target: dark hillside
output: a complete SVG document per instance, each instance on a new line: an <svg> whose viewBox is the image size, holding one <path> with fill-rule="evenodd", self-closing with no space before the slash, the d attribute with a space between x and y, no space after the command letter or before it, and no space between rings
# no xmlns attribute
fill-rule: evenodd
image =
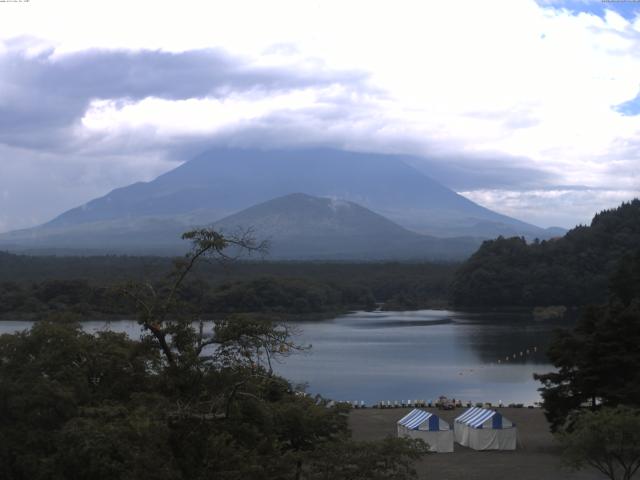
<svg viewBox="0 0 640 480"><path fill-rule="evenodd" d="M538 242L528 243L522 238L502 238L484 242L478 251L460 267L455 276L451 292L453 303L458 306L507 306L582 305L606 301L609 278L623 257L633 252L640 244L640 200L636 199L617 208L596 214L590 225L576 227L561 238Z"/></svg>

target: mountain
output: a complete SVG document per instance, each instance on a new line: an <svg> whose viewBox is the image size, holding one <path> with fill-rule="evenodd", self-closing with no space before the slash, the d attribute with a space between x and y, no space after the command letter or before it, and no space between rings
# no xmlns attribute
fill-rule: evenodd
<svg viewBox="0 0 640 480"><path fill-rule="evenodd" d="M269 241L268 259L327 260L459 260L467 257L478 248L480 241L474 238L458 238L444 239L421 235L410 231L355 203L336 199L320 198L298 193L276 198L245 209L215 222L214 227L228 234L251 228L256 239ZM190 216L173 216L160 218L149 217L113 219L62 226L50 225L41 228L15 232L0 237L0 245L13 245L15 250L42 253L82 253L177 254L186 252L189 244L179 239L182 233L191 228L205 226L212 223L198 223Z"/></svg>
<svg viewBox="0 0 640 480"><path fill-rule="evenodd" d="M259 225L278 241L272 254L279 257L350 258L437 258L460 258L471 253L471 245L479 245L479 239L502 235L544 239L558 234L554 229L546 230L491 211L470 201L407 165L401 156L358 153L323 149L292 151L225 150L210 150L149 182L134 183L68 211L42 226L0 235L0 248L33 253L91 253L172 254L185 251L185 242L179 240L181 233L193 227L213 224L228 226L235 222L250 226ZM287 196L294 192L317 197L342 198L343 202L300 196ZM443 237L457 240L442 242Z"/></svg>
<svg viewBox="0 0 640 480"><path fill-rule="evenodd" d="M478 246L480 241L470 238L459 238L443 239L421 235L410 231L371 211L353 202L317 197L299 193L279 197L241 211L213 224L217 229L230 233L252 227L256 237L268 239L270 244L269 258L278 259L404 259L458 259L468 257Z"/></svg>
<svg viewBox="0 0 640 480"><path fill-rule="evenodd" d="M117 189L102 197L64 213L47 224L47 228L57 228L113 220L185 216L195 223L210 222L267 200L296 192L322 197L336 197L355 202L384 216L404 227L417 232L440 237L469 236L492 238L498 235L548 238L557 234L484 208L431 179L405 163L406 157L391 155L349 152L325 149L268 151L232 149L216 149L205 153L147 183L137 183Z"/></svg>
<svg viewBox="0 0 640 480"><path fill-rule="evenodd" d="M50 225L0 234L0 248L15 252L34 254L90 255L99 254L172 255L186 252L186 243L180 240L182 233L197 225L186 218L177 217L147 217L116 219L61 226Z"/></svg>
<svg viewBox="0 0 640 480"><path fill-rule="evenodd" d="M640 200L636 199L619 207L596 214L590 225L577 227L569 231L564 237L547 241L528 243L519 238L501 238L486 242L458 270L451 288L453 302L458 306L522 306L581 305L606 302L611 275L630 262L626 259L640 254Z"/></svg>

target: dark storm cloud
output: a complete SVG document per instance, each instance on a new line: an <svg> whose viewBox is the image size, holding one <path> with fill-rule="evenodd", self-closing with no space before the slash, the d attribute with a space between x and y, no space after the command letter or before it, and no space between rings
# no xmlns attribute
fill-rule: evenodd
<svg viewBox="0 0 640 480"><path fill-rule="evenodd" d="M63 132L82 117L91 101L97 99L136 101L149 97L176 100L210 97L221 98L233 93L254 91L261 95L303 88L333 84L364 85L367 76L358 72L331 71L318 64L305 68L295 67L271 67L255 66L243 59L230 56L221 50L211 49L172 53L159 51L91 50L54 57L52 50L33 56L26 55L23 49L10 48L8 52L0 57L0 119L0 141L6 144L34 148L51 148L64 145L70 140Z"/></svg>

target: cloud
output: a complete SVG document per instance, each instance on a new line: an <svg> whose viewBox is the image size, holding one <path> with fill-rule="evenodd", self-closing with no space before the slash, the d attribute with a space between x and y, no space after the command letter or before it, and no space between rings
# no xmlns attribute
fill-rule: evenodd
<svg viewBox="0 0 640 480"><path fill-rule="evenodd" d="M98 3L59 0L55 2L33 2L0 14L0 139L4 176L0 176L0 189L12 194L1 198L3 208L21 184L35 187L46 204L42 212L82 203L112 187L146 179L212 146L267 148L321 146L409 155L414 166L496 210L525 218L551 216L549 189L570 192L553 200L572 199L576 207L567 208L577 221L593 214L596 200L609 207L608 198L599 193L592 200L575 192L583 185L595 192L638 192L640 115L636 115L640 65L640 19L608 2L510 0L445 2L401 0L397 3L277 0L270 2L209 2L194 0L183 4L113 1ZM25 225L46 215L14 201L9 225ZM51 170L68 189L60 195L54 186L30 178ZM73 169L85 174L78 181Z"/></svg>
<svg viewBox="0 0 640 480"><path fill-rule="evenodd" d="M533 168L531 160L525 157L510 156L500 152L485 152L463 155L451 155L426 159L413 159L408 162L427 174L438 180L456 191L468 191L478 189L493 189L526 190L534 188L542 188L561 179L558 175L542 168Z"/></svg>
<svg viewBox="0 0 640 480"><path fill-rule="evenodd" d="M640 92L632 99L615 106L614 107L615 110L626 116L632 116L640 114Z"/></svg>
<svg viewBox="0 0 640 480"><path fill-rule="evenodd" d="M577 224L589 225L594 214L602 210L615 207L638 196L638 190L620 190L596 189L587 187L563 186L551 186L542 190L513 191L507 190L481 190L465 191L461 193L479 204L489 207L499 204L503 213L543 227L559 226L572 229Z"/></svg>
<svg viewBox="0 0 640 480"><path fill-rule="evenodd" d="M241 125L279 108L299 109L314 99L314 90L335 88L340 85L366 91L366 73L351 71L331 71L319 62L282 66L258 65L241 56L232 56L220 49L208 49L175 53L158 51L90 50L59 55L52 48L43 48L28 38L9 43L9 48L0 57L0 231L32 226L48 220L61 212L107 192L113 188L141 180L148 180L216 143L216 139L211 137L212 125L227 130L234 125L233 118Z"/></svg>
<svg viewBox="0 0 640 480"><path fill-rule="evenodd" d="M0 231L24 228L43 223L58 215L62 211L75 207L96 196L105 194L116 185L125 185L138 180L149 180L174 166L159 155L116 155L105 158L94 158L77 153L53 153L14 148L0 145Z"/></svg>
<svg viewBox="0 0 640 480"><path fill-rule="evenodd" d="M113 107L126 109L131 105L152 98L171 102L195 99L221 99L241 93L250 94L255 98L284 93L298 89L344 83L362 85L367 77L362 72L328 71L320 65L313 69L296 66L282 67L254 65L242 58L233 57L218 48L175 53L158 51L92 50L58 55L51 49L30 56L23 42L19 43L20 48L12 48L0 58L0 71L4 72L0 79L0 135L0 141L8 145L35 148L50 148L69 144L71 132L65 132L83 117L90 106L105 101Z"/></svg>
<svg viewBox="0 0 640 480"><path fill-rule="evenodd" d="M567 11L575 15L584 14L590 14L599 16L603 18L609 15L616 14L628 20L634 20L640 12L640 5L633 0L629 1L622 0L537 0L538 4L544 7L550 7Z"/></svg>

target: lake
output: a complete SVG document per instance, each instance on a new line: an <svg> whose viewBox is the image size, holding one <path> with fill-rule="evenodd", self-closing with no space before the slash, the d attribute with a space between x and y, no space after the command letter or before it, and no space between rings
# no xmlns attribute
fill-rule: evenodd
<svg viewBox="0 0 640 480"><path fill-rule="evenodd" d="M525 315L486 313L469 313L435 310L422 310L407 312L357 312L328 320L308 322L290 322L299 330L298 343L313 346L308 352L294 355L274 366L276 371L295 383L306 383L308 392L339 400L364 401L369 405L382 400L434 400L441 395L463 400L529 404L541 400L537 391L540 385L532 379L533 373L543 373L553 369L544 353L555 328L571 326L566 322L538 322ZM83 324L86 330L92 332L105 328L126 332L133 337L139 336L140 328L135 321L88 321ZM0 334L28 328L32 322L0 321Z"/></svg>

